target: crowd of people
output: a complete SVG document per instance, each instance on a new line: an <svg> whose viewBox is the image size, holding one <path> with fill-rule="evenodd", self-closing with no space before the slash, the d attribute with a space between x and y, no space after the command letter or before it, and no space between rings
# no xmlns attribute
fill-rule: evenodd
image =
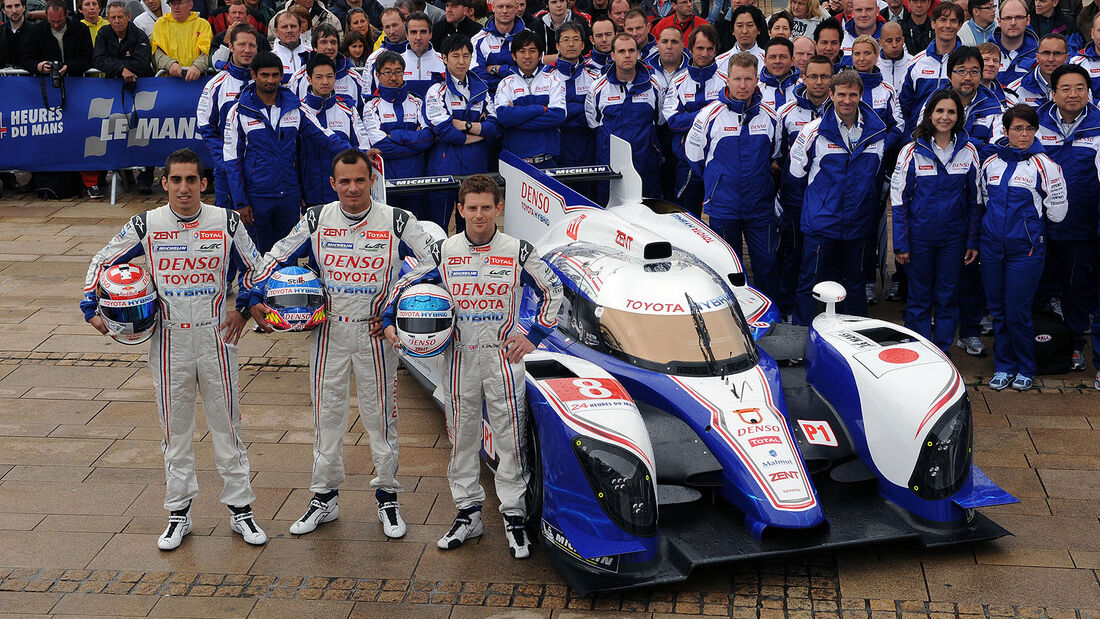
<svg viewBox="0 0 1100 619"><path fill-rule="evenodd" d="M706 220L737 251L749 254L753 284L776 301L786 319L808 325L814 310L811 288L825 278L841 280L849 293L842 310L861 315L879 298L873 282L884 261L877 236L890 208L896 274L883 296L906 301L905 322L948 353L955 346L974 356L986 354L980 335L994 334L995 388L1029 389L1036 373L1031 320L1032 306L1053 307L1075 335L1072 369L1086 369L1083 353L1097 301L1098 108L1091 101L1100 88L1097 10L1068 0L971 0L964 2L917 0L798 0L767 18L752 0L716 1L706 8L689 1L551 0L537 7L520 0L496 0L490 11L477 0L337 0L331 8L316 0L291 0L277 7L264 0L234 0L215 10L186 0L142 0L140 17L131 24L132 4L111 0L102 18L99 0L80 0L79 7L48 0L42 12L28 11L24 0L6 0L1 53L28 72L76 74L92 68L127 81L156 73L191 81L213 70L197 108L198 126L213 161L214 203L237 210L263 253L289 232L305 208L335 198L326 181L330 156L349 146L382 156L388 178L492 172L502 148L541 168L608 163L610 135L628 140L647 197L665 199ZM455 210L454 196L445 191L395 197L392 203L448 230ZM607 200L607 184L578 185L599 204ZM89 195L97 198L99 172L87 172ZM151 168L139 177L139 189L150 190Z"/></svg>

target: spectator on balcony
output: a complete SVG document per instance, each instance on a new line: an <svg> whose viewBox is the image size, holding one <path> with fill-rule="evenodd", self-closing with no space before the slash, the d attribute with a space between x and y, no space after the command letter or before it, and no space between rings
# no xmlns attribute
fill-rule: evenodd
<svg viewBox="0 0 1100 619"><path fill-rule="evenodd" d="M153 34L150 38L153 54L155 69L167 71L172 77L182 77L188 81L197 80L210 66L209 56L212 37L212 30L209 23L192 10L194 0L169 0L170 13L161 17L156 23Z"/></svg>

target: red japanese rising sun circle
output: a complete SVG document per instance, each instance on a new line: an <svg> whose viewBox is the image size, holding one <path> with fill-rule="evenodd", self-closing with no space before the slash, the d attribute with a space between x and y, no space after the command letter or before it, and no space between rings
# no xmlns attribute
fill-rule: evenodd
<svg viewBox="0 0 1100 619"><path fill-rule="evenodd" d="M919 358L919 354L909 349L899 348L892 348L881 351L878 356L882 361L897 364L903 364L913 362Z"/></svg>

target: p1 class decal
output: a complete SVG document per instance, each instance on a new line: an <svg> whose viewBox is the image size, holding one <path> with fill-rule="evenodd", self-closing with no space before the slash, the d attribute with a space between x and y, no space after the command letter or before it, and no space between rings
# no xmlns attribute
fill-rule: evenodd
<svg viewBox="0 0 1100 619"><path fill-rule="evenodd" d="M797 420L807 444L838 447L839 443L828 422L821 420Z"/></svg>

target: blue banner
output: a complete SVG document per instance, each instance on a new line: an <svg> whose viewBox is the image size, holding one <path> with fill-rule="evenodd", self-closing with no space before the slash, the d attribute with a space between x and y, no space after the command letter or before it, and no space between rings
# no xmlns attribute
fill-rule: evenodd
<svg viewBox="0 0 1100 619"><path fill-rule="evenodd" d="M43 78L20 76L0 77L3 95L0 99L0 170L57 171L106 170L128 167L162 165L168 155L179 148L189 147L199 152L207 164L212 163L196 129L196 106L207 79L191 82L169 77L138 79L136 89L124 89L122 79L86 78L66 78L64 108L61 90L52 86L48 77L44 79L47 103L43 102Z"/></svg>

